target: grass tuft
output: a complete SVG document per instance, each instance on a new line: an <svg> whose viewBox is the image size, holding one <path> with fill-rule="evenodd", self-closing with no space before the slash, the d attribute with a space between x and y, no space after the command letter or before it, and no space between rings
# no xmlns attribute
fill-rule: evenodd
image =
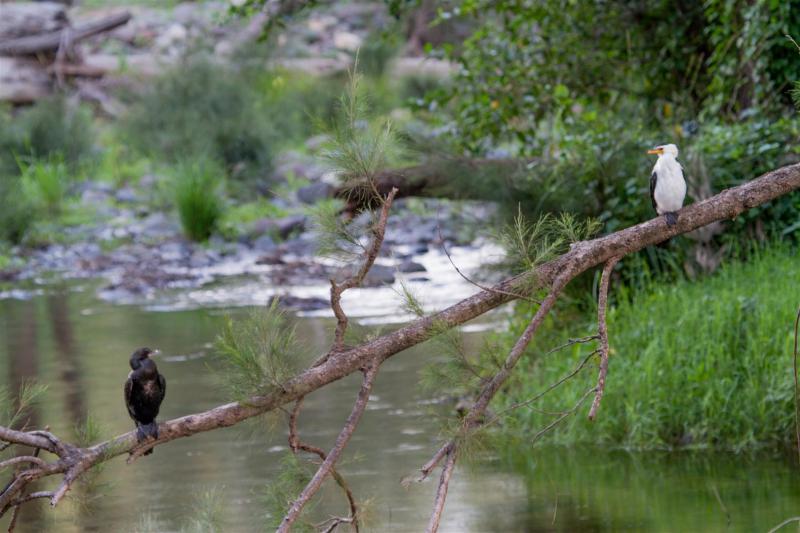
<svg viewBox="0 0 800 533"><path fill-rule="evenodd" d="M221 198L222 171L209 161L191 163L183 162L176 166L173 174L174 186L174 198L183 230L187 237L196 241L204 241L208 239L217 226L223 211L223 202Z"/></svg>

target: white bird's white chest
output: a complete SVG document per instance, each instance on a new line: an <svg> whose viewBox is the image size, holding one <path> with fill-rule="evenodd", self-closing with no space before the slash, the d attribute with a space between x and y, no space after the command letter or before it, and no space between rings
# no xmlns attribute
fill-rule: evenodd
<svg viewBox="0 0 800 533"><path fill-rule="evenodd" d="M653 169L656 174L656 184L654 192L654 198L656 205L656 209L659 215L670 212L678 211L682 206L685 198L687 187L683 174L681 166L674 157L664 156L660 156Z"/></svg>

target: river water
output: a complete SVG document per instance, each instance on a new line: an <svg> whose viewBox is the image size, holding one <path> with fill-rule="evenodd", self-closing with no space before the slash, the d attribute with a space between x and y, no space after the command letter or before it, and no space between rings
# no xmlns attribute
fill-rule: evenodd
<svg viewBox="0 0 800 533"><path fill-rule="evenodd" d="M538 447L532 450L522 443L496 450L494 456L471 465L460 465L452 482L441 530L448 532L526 531L766 531L787 518L800 514L800 468L789 457L692 453L643 453ZM165 419L201 411L228 400L215 375L211 346L225 315L240 316L245 309L200 309L158 312L135 306L115 306L95 299L93 287L53 289L26 300L0 299L0 380L13 391L23 380L34 379L49 386L44 400L30 414L30 423L71 439L89 412L104 439L133 428L121 398L129 354L136 346L160 347L159 367L169 383L161 418ZM188 528L199 494L213 490L222 508L223 531L261 531L278 519L266 515L265 487L276 475L287 452L285 423L264 419L238 427L205 433L159 446L152 455L128 466L121 457L109 462L90 487L78 486L73 491L79 496L53 510L44 502L29 504L21 515L18 531L135 531L148 524L150 531L178 531ZM419 389L419 371L438 357L435 345L428 343L388 360L377 379L369 406L340 466L358 498L369 501L367 531L422 531L427 520L436 479L404 489L399 481L425 463L437 448L439 423L436 415L453 408L451 403ZM328 449L350 410L359 384L355 375L309 396L299 422L302 439ZM331 320L323 317L297 318L297 331L308 360L321 352L330 340ZM346 513L339 491L327 487L313 513L320 520L332 513ZM466 332L467 344L480 342L481 332Z"/></svg>

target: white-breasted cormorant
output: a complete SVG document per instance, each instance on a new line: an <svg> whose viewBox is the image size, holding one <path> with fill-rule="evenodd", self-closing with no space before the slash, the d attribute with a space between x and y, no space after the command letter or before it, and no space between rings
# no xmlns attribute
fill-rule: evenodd
<svg viewBox="0 0 800 533"><path fill-rule="evenodd" d="M130 359L131 370L125 383L124 391L126 406L130 416L135 421L137 428L137 438L140 442L149 438L158 439L158 425L156 421L160 406L165 396L166 386L165 378L158 371L156 364L150 357L158 352L149 348L140 348L133 353ZM151 449L144 454L153 453Z"/></svg>
<svg viewBox="0 0 800 533"><path fill-rule="evenodd" d="M677 211L681 209L686 193L687 187L681 165L677 162L678 148L673 144L667 144L648 150L648 154L657 154L659 157L653 169L650 181L650 191L653 207L659 215L664 215L669 226L675 225L677 221Z"/></svg>

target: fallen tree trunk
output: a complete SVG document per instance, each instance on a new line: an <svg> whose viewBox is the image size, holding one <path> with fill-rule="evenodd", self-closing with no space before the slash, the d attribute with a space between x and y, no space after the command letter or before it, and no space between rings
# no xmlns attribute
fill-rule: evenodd
<svg viewBox="0 0 800 533"><path fill-rule="evenodd" d="M371 178L378 193L384 196L395 187L399 190L398 197L432 197L465 200L480 200L503 201L514 191L514 183L520 178L529 174L528 167L532 161L517 159L483 159L453 158L451 159L436 159L423 164L394 169L383 170ZM345 177L344 183L334 191L335 196L347 200L347 211L358 211L373 207L370 200L374 197L371 185L361 180L352 182Z"/></svg>
<svg viewBox="0 0 800 533"><path fill-rule="evenodd" d="M57 31L67 27L69 23L64 4L50 2L0 3L0 42L32 35Z"/></svg>
<svg viewBox="0 0 800 533"><path fill-rule="evenodd" d="M0 101L6 101L15 104L24 104L31 103L45 97L50 93L52 82L47 70L35 59L4 57L0 57Z"/></svg>
<svg viewBox="0 0 800 533"><path fill-rule="evenodd" d="M113 29L127 23L131 19L131 15L128 11L85 24L73 29L61 29L42 34L25 36L0 42L0 55L15 56L34 55L44 53L54 53L66 42L74 44L93 36Z"/></svg>

